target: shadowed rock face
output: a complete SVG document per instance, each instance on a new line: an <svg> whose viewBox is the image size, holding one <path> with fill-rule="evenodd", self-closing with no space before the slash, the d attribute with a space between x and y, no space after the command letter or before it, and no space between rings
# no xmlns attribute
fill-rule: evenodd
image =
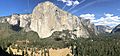
<svg viewBox="0 0 120 56"><path fill-rule="evenodd" d="M112 29L110 26L100 25L98 25L96 26L98 33L111 33Z"/></svg>
<svg viewBox="0 0 120 56"><path fill-rule="evenodd" d="M118 25L113 29L111 33L118 33L119 32L120 34L120 24Z"/></svg>
<svg viewBox="0 0 120 56"><path fill-rule="evenodd" d="M88 28L94 30L94 26L93 28L91 28L92 26L90 22L88 21L90 20L83 20L83 19L73 15L67 12L60 9L52 3L48 1L46 1L46 2L38 4L34 9L32 15L31 24L30 26L31 30L35 31L36 32L37 32L40 37L41 38L45 38L50 36L55 31L70 30L72 33L77 35L77 37L81 37L88 38L90 34L89 33L87 29L85 28ZM77 31L72 31L75 30ZM94 32L93 30L92 32Z"/></svg>

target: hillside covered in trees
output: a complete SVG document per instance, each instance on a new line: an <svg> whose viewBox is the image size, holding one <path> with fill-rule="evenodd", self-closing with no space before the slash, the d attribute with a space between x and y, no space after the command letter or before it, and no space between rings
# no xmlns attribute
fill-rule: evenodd
<svg viewBox="0 0 120 56"><path fill-rule="evenodd" d="M68 32L70 31L66 30L61 32L59 31L54 32L50 37L42 39L38 37L40 36L37 35L37 33L30 31L32 32L25 32L24 29L20 28L20 30L18 31L14 31L12 27L12 26L7 23L0 23L0 46L1 46L3 50L7 50L5 49L10 45L14 43L18 40L29 40L30 42L30 44L24 45L20 45L20 48L24 48L25 46L30 47L45 48L63 48L71 46L74 47L72 46L76 46L76 48L72 48L72 53L78 56L120 56L120 35L119 33L111 34L102 34L95 36L93 36L89 38L77 38L77 37L74 39L69 38L70 36L70 34ZM62 34L62 33L66 34L65 36L61 37L58 36Z"/></svg>

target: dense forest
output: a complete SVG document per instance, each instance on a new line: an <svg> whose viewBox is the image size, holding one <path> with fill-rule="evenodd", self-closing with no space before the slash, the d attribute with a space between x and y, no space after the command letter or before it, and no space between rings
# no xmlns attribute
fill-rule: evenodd
<svg viewBox="0 0 120 56"><path fill-rule="evenodd" d="M70 37L72 36L70 35L68 30L65 30L61 32L57 31L52 34L53 35L47 38L42 39L40 38L39 37L36 32L31 32L33 31L27 32L26 33L22 27L20 31L15 31L11 28L13 27L7 23L0 23L0 46L1 46L3 50L7 50L5 49L10 45L14 43L18 40L29 40L30 42L31 43L26 45L26 46L31 47L46 48L63 48L71 46L74 47L72 46L76 46L76 48L72 48L72 53L76 56L120 56L120 35L119 33L111 34L100 34L96 36L93 36L89 38L76 37L75 39L71 39ZM66 34L65 36L61 37L58 36L62 34L62 33ZM25 47L25 45L21 45L18 47L23 48Z"/></svg>

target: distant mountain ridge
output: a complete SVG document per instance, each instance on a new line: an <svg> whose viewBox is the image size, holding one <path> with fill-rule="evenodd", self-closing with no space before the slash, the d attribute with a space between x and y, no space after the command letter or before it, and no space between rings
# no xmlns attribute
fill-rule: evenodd
<svg viewBox="0 0 120 56"><path fill-rule="evenodd" d="M113 29L111 33L115 33L119 32L120 34L120 24L118 25Z"/></svg>
<svg viewBox="0 0 120 56"><path fill-rule="evenodd" d="M110 26L102 25L96 25L96 26L98 33L111 33L112 29Z"/></svg>

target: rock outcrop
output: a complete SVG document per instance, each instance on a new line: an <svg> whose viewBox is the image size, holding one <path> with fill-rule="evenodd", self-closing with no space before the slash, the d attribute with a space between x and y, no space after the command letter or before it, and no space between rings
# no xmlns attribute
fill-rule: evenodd
<svg viewBox="0 0 120 56"><path fill-rule="evenodd" d="M112 29L110 26L100 25L98 25L96 26L98 33L111 33Z"/></svg>
<svg viewBox="0 0 120 56"><path fill-rule="evenodd" d="M6 23L8 18L12 17L10 16L2 16L4 17L0 17L0 23Z"/></svg>
<svg viewBox="0 0 120 56"><path fill-rule="evenodd" d="M92 25L89 21L88 19L87 21L83 19L69 13L62 10L56 6L52 3L48 1L46 1L46 2L38 4L34 9L32 15L31 24L30 26L31 30L35 31L36 32L37 32L40 37L41 38L45 38L51 36L53 32L58 31L68 30L72 32L72 33L77 35L77 37L81 37L88 38L90 34L89 33L87 28L92 29L94 32L94 28L92 28Z"/></svg>
<svg viewBox="0 0 120 56"><path fill-rule="evenodd" d="M19 18L20 22L20 27L23 27L24 28L26 32L30 31L31 18L31 14L23 14L25 15L21 15L19 16L20 20Z"/></svg>
<svg viewBox="0 0 120 56"><path fill-rule="evenodd" d="M16 25L20 23L18 22L19 20L19 16L20 15L16 14L14 15L13 15L9 18L7 20L8 23L12 25Z"/></svg>
<svg viewBox="0 0 120 56"><path fill-rule="evenodd" d="M13 14L13 15L5 17L1 17L1 18L0 22L3 23L4 23L8 22L9 24L15 26L13 25L18 25L20 27L24 28L26 32L27 30L27 32L30 31L30 27L31 19L31 14Z"/></svg>
<svg viewBox="0 0 120 56"><path fill-rule="evenodd" d="M120 24L118 25L113 29L111 33L115 33L120 32Z"/></svg>

